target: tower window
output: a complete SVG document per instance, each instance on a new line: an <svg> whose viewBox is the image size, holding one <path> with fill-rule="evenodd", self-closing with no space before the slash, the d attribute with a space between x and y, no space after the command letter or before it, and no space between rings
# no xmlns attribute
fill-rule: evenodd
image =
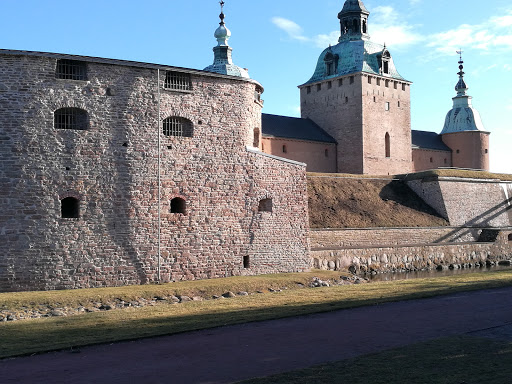
<svg viewBox="0 0 512 384"><path fill-rule="evenodd" d="M77 80L87 80L87 66L85 62L71 60L61 59L57 60L56 73L56 78L60 79Z"/></svg>
<svg viewBox="0 0 512 384"><path fill-rule="evenodd" d="M243 268L246 269L250 268L250 260L249 256L243 256Z"/></svg>
<svg viewBox="0 0 512 384"><path fill-rule="evenodd" d="M397 85L398 85L396 81L394 83L394 89L397 89Z"/></svg>
<svg viewBox="0 0 512 384"><path fill-rule="evenodd" d="M88 128L88 113L84 110L77 108L62 108L54 111L54 127L57 129L65 129L80 130L84 130Z"/></svg>
<svg viewBox="0 0 512 384"><path fill-rule="evenodd" d="M389 88L389 80L386 80L385 83L385 87L388 88Z"/></svg>
<svg viewBox="0 0 512 384"><path fill-rule="evenodd" d="M324 58L325 68L325 74L326 76L330 76L334 75L337 71L338 64L339 60L339 56L336 54L333 55L331 51L328 51L325 56Z"/></svg>
<svg viewBox="0 0 512 384"><path fill-rule="evenodd" d="M391 157L390 154L390 137L389 133L386 133L385 136L385 156L386 158L390 158Z"/></svg>
<svg viewBox="0 0 512 384"><path fill-rule="evenodd" d="M456 153L459 154L460 152L459 148L458 150L457 148Z"/></svg>
<svg viewBox="0 0 512 384"><path fill-rule="evenodd" d="M444 162L445 166L447 163L447 159L445 157Z"/></svg>
<svg viewBox="0 0 512 384"><path fill-rule="evenodd" d="M487 154L488 153L488 149L485 149L485 153Z"/></svg>
<svg viewBox="0 0 512 384"><path fill-rule="evenodd" d="M307 94L310 94L311 92L311 86L307 86L306 89Z"/></svg>
<svg viewBox="0 0 512 384"><path fill-rule="evenodd" d="M345 103L348 103L349 100L348 97L345 97Z"/></svg>
<svg viewBox="0 0 512 384"><path fill-rule="evenodd" d="M402 91L405 91L406 89L406 84L402 84Z"/></svg>
<svg viewBox="0 0 512 384"><path fill-rule="evenodd" d="M317 84L317 91L321 91L322 85L321 84Z"/></svg>
<svg viewBox="0 0 512 384"><path fill-rule="evenodd" d="M372 84L372 79L369 75L368 78L368 84Z"/></svg>
<svg viewBox="0 0 512 384"><path fill-rule="evenodd" d="M343 86L343 79L339 79L338 81L338 85L339 87Z"/></svg>
<svg viewBox="0 0 512 384"><path fill-rule="evenodd" d="M173 213L182 214L186 214L186 202L183 198L176 197L171 200L170 208L170 212Z"/></svg>
<svg viewBox="0 0 512 384"><path fill-rule="evenodd" d="M272 200L271 198L267 198L259 201L258 210L260 212L272 212L273 206Z"/></svg>
<svg viewBox="0 0 512 384"><path fill-rule="evenodd" d="M388 111L390 110L390 104L391 103L387 102L385 104L385 110Z"/></svg>
<svg viewBox="0 0 512 384"><path fill-rule="evenodd" d="M287 153L287 146L285 145L282 146L282 151L283 153Z"/></svg>
<svg viewBox="0 0 512 384"><path fill-rule="evenodd" d="M508 241L511 242L512 240L512 233L508 235Z"/></svg>
<svg viewBox="0 0 512 384"><path fill-rule="evenodd" d="M260 139L260 130L257 128L255 128L253 132L253 147L259 147Z"/></svg>
<svg viewBox="0 0 512 384"><path fill-rule="evenodd" d="M330 89L332 88L332 83L330 80L327 84L327 88Z"/></svg>
<svg viewBox="0 0 512 384"><path fill-rule="evenodd" d="M164 84L164 88L174 90L179 90L186 91L191 90L191 78L190 74L186 73L177 72L171 71L167 71L165 80Z"/></svg>
<svg viewBox="0 0 512 384"><path fill-rule="evenodd" d="M179 117L173 116L175 117L169 117L163 120L163 134L166 136L171 136L192 137L193 135L193 125L191 121L185 118Z"/></svg>
<svg viewBox="0 0 512 384"><path fill-rule="evenodd" d="M362 31L365 35L367 32L367 24L366 20L363 20L362 23Z"/></svg>
<svg viewBox="0 0 512 384"><path fill-rule="evenodd" d="M64 218L79 218L80 205L79 200L73 197L67 197L61 200L61 217Z"/></svg>
<svg viewBox="0 0 512 384"><path fill-rule="evenodd" d="M433 163L433 158L431 156L430 161L430 163Z"/></svg>
<svg viewBox="0 0 512 384"><path fill-rule="evenodd" d="M373 100L375 104L376 101L376 97L374 95Z"/></svg>
<svg viewBox="0 0 512 384"><path fill-rule="evenodd" d="M398 101L398 107L402 106L401 105L400 101Z"/></svg>
<svg viewBox="0 0 512 384"><path fill-rule="evenodd" d="M380 86L381 80L380 78L377 78L376 81L377 86Z"/></svg>
<svg viewBox="0 0 512 384"><path fill-rule="evenodd" d="M350 76L350 84L353 84L354 82L354 76Z"/></svg>
<svg viewBox="0 0 512 384"><path fill-rule="evenodd" d="M325 157L329 157L329 153L328 149L325 149L324 153Z"/></svg>

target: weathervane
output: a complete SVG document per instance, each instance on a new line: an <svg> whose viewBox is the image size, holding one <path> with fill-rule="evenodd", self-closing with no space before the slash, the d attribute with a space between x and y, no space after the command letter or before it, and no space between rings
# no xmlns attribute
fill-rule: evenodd
<svg viewBox="0 0 512 384"><path fill-rule="evenodd" d="M219 3L221 7L221 13L219 17L220 17L221 21L220 25L224 25L224 20L225 16L223 12L223 8L225 4L226 3L222 0Z"/></svg>
<svg viewBox="0 0 512 384"><path fill-rule="evenodd" d="M463 50L461 49L455 52L458 54L459 54L460 58L460 63L463 63L462 58L462 56Z"/></svg>

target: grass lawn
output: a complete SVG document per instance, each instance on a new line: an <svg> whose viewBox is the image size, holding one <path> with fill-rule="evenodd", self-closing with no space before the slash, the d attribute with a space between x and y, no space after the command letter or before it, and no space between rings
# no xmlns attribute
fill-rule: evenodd
<svg viewBox="0 0 512 384"><path fill-rule="evenodd" d="M244 384L324 383L379 384L399 383L430 384L503 384L512 382L512 342L464 336L439 339L373 354L268 377L244 381Z"/></svg>
<svg viewBox="0 0 512 384"><path fill-rule="evenodd" d="M463 291L512 286L512 271L498 271L445 277L318 288L298 288L315 276L324 279L341 275L335 272L317 271L307 274L288 274L232 278L167 284L156 286L142 286L66 291L6 293L0 294L0 307L10 308L36 307L40 305L71 306L94 301L103 301L114 298L149 297L167 293L192 295L200 291L206 295L242 290L249 292L267 287L265 293L226 299L195 301L179 304L160 304L153 306L98 312L66 317L55 317L0 323L0 358L109 342L169 334L234 324L336 310L393 301L422 298ZM281 292L269 293L269 288L289 287Z"/></svg>

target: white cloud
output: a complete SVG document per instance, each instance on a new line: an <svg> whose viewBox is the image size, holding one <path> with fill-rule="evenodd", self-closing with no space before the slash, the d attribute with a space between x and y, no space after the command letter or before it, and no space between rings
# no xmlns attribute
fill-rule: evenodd
<svg viewBox="0 0 512 384"><path fill-rule="evenodd" d="M288 34L290 38L301 41L308 41L309 39L303 35L303 29L299 25L292 21L281 17L275 17L271 20L276 26L284 31Z"/></svg>
<svg viewBox="0 0 512 384"><path fill-rule="evenodd" d="M492 17L480 24L475 25L463 24L454 29L432 35L428 38L430 42L428 46L432 48L439 54L451 54L462 47L470 47L482 51L486 53L492 50L503 49L507 50L512 49L512 31L510 28L512 25L512 9L507 15L496 17Z"/></svg>

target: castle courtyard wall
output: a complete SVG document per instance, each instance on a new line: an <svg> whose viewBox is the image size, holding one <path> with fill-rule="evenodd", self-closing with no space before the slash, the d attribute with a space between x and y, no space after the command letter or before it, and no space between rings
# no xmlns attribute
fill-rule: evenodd
<svg viewBox="0 0 512 384"><path fill-rule="evenodd" d="M57 55L0 53L0 268L0 291L97 287L156 282L160 270L160 282L249 274L302 271L310 267L305 165L265 155L248 149L254 143L254 129L261 129L261 104L254 98L261 86L253 81L189 70L87 59L88 81L55 79ZM88 111L89 128L85 130L55 129L53 115L56 110L71 107ZM192 122L194 129L193 137L163 136L161 121L169 116L180 116ZM168 90L163 88L166 70L176 70L191 74L191 91ZM61 200L68 197L79 199L80 218L61 218ZM171 202L175 197L186 201L185 213L171 213ZM271 201L271 212L258 210L260 200ZM161 217L160 256L158 250L158 213ZM158 193L158 171L160 167L161 188ZM158 151L160 138L160 166Z"/></svg>
<svg viewBox="0 0 512 384"><path fill-rule="evenodd" d="M452 156L451 152L445 151L428 149L420 148L413 148L412 152L413 172L417 172L445 167L452 167Z"/></svg>

